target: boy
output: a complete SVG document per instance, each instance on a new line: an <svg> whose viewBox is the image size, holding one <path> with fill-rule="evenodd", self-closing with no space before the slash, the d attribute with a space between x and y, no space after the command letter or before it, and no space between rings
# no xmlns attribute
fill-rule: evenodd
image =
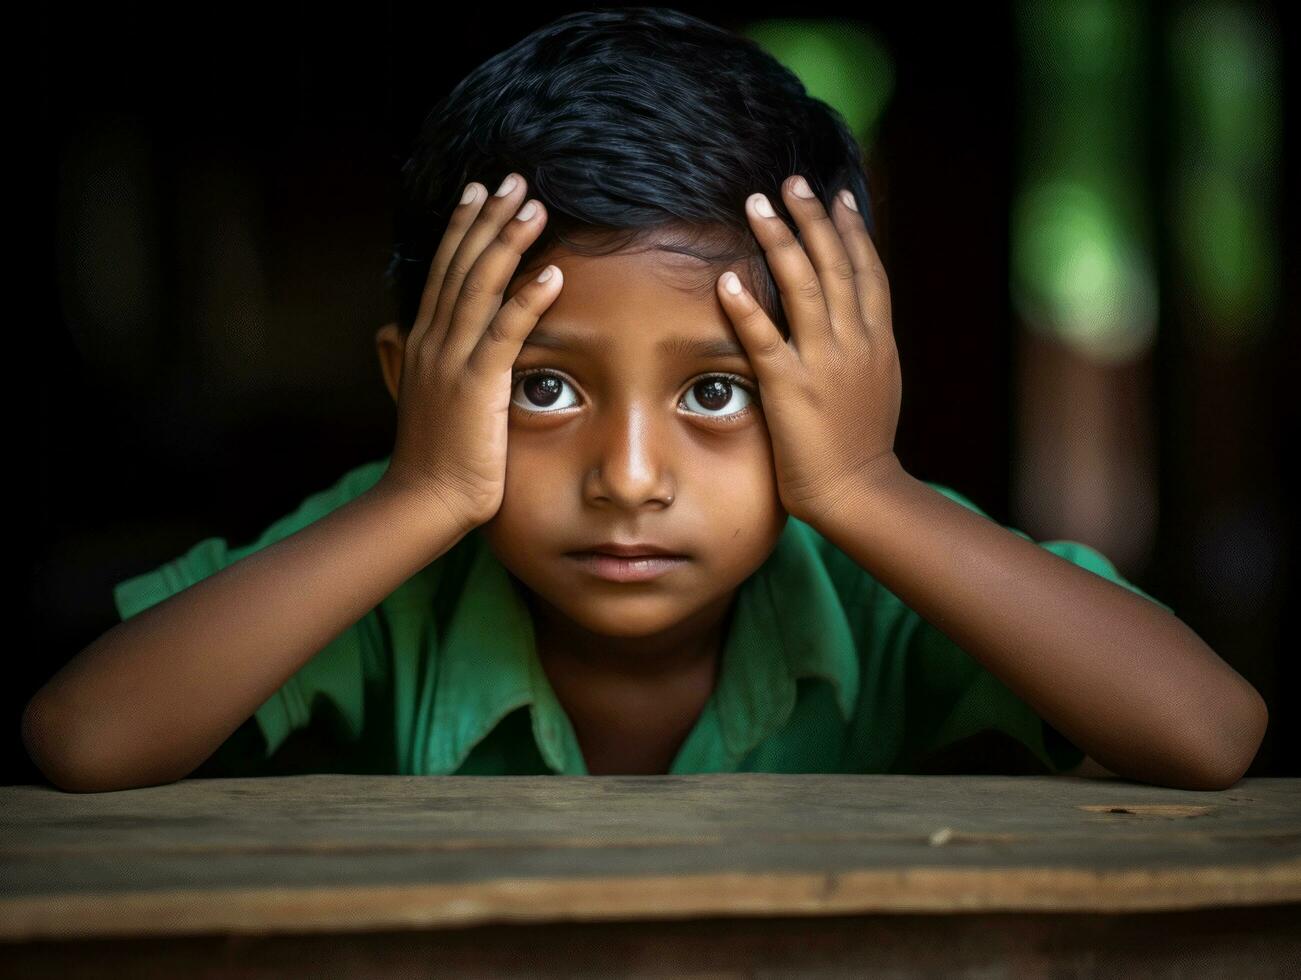
<svg viewBox="0 0 1301 980"><path fill-rule="evenodd" d="M88 647L36 694L23 720L28 752L55 785L80 792L153 785L196 772L268 772L292 733L316 726L328 738L321 770L429 774L920 771L973 734L1001 731L1049 771L1112 774L1186 788L1226 788L1244 773L1262 738L1267 716L1259 695L1163 605L1123 579L1103 555L1077 542L1043 542L996 524L957 492L910 477L892 450L902 396L886 281L870 237L861 152L843 122L755 45L675 11L634 8L568 15L485 62L433 109L405 171L407 195L393 267L400 315L376 334L382 373L399 416L393 453L356 468L240 549L216 537L113 590L124 621Z"/></svg>

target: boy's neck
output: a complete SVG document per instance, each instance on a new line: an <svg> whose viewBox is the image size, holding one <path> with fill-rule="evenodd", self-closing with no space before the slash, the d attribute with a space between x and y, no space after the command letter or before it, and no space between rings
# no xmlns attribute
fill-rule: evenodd
<svg viewBox="0 0 1301 980"><path fill-rule="evenodd" d="M733 606L734 591L687 621L659 635L631 639L596 636L573 623L540 599L531 603L538 656L554 692L572 724L590 775L666 773L715 689Z"/></svg>

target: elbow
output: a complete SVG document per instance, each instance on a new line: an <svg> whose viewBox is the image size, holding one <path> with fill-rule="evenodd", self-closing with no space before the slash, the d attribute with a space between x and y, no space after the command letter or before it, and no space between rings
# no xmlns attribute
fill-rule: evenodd
<svg viewBox="0 0 1301 980"><path fill-rule="evenodd" d="M1232 788L1242 779L1256 758L1268 727L1269 715L1266 703L1254 688L1247 684L1247 707L1234 715L1231 723L1215 734L1211 749L1198 752L1197 759L1202 763L1199 779L1198 789L1221 790Z"/></svg>
<svg viewBox="0 0 1301 980"><path fill-rule="evenodd" d="M21 740L28 757L49 783L56 788L68 792L84 792L83 783L78 774L78 767L71 762L67 728L54 718L49 707L37 694L27 704L21 717Z"/></svg>
<svg viewBox="0 0 1301 980"><path fill-rule="evenodd" d="M1222 791L1230 789L1237 785L1245 773L1247 766L1236 768L1221 769L1208 773L1201 773L1192 779L1184 781L1178 788L1200 791Z"/></svg>
<svg viewBox="0 0 1301 980"><path fill-rule="evenodd" d="M68 723L38 695L30 700L23 712L21 722L21 737L24 748L34 765L54 788L71 793L101 793L177 781L173 779L151 781L134 781L95 760L93 754L82 750Z"/></svg>

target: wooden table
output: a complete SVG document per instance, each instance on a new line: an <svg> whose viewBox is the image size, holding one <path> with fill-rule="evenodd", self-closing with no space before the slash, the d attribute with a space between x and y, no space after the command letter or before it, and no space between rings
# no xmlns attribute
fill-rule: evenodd
<svg viewBox="0 0 1301 980"><path fill-rule="evenodd" d="M190 779L164 786L103 794L68 794L42 785L0 787L0 974L16 976L283 976L515 975L720 977L765 975L1125 976L1153 974L1252 978L1301 974L1301 779L1250 778L1221 793L1173 790L1114 780L1045 777L732 774L642 777L419 777L322 774L260 779Z"/></svg>

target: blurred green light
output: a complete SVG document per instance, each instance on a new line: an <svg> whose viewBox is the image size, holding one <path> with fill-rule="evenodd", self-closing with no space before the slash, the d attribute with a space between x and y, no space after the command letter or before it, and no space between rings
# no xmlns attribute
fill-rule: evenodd
<svg viewBox="0 0 1301 980"><path fill-rule="evenodd" d="M1048 334L1097 360L1118 361L1139 357L1154 341L1158 300L1148 227L1150 209L1144 180L1147 132L1140 122L1142 107L1141 57L1148 18L1142 6L1122 0L1021 0L1016 9L1022 66L1022 188L1014 201L1011 222L1011 288L1015 305L1029 328Z"/></svg>
<svg viewBox="0 0 1301 980"><path fill-rule="evenodd" d="M1281 88L1278 45L1274 31L1260 14L1230 3L1207 3L1180 11L1171 34L1171 55L1176 113L1176 178L1172 185L1172 206L1180 288L1195 313L1190 322L1198 330L1232 346L1248 345L1259 339L1270 324L1279 296L1281 274L1276 207L1280 176Z"/></svg>
<svg viewBox="0 0 1301 980"><path fill-rule="evenodd" d="M1205 150L1228 159L1270 157L1276 152L1281 131L1278 52L1259 16L1229 4L1195 7L1181 13L1172 32L1172 62L1181 127L1205 143Z"/></svg>
<svg viewBox="0 0 1301 980"><path fill-rule="evenodd" d="M1145 254L1117 218L1106 196L1083 183L1064 179L1033 182L1015 201L1012 222L1013 300L1023 318L1033 328L1048 332L1099 361L1119 361L1134 358L1151 343L1155 327L1157 299L1151 270Z"/></svg>
<svg viewBox="0 0 1301 980"><path fill-rule="evenodd" d="M769 19L751 24L742 33L756 42L800 79L811 96L825 102L841 114L860 142L865 145L870 142L873 130L893 90L894 78L893 63L885 46L874 34L856 22L836 20Z"/></svg>
<svg viewBox="0 0 1301 980"><path fill-rule="evenodd" d="M1244 342L1253 331L1252 324L1268 316L1279 284L1273 259L1276 246L1269 217L1245 188L1228 173L1205 167L1185 166L1177 182L1176 233L1180 242L1187 287L1209 319L1202 321L1235 343Z"/></svg>
<svg viewBox="0 0 1301 980"><path fill-rule="evenodd" d="M1053 2L1040 2L1030 4L1022 3L1018 8L1021 36L1027 59L1050 65L1054 73L1063 79L1087 82L1117 77L1137 56L1137 12L1133 7L1117 3L1113 0L1057 0Z"/></svg>

